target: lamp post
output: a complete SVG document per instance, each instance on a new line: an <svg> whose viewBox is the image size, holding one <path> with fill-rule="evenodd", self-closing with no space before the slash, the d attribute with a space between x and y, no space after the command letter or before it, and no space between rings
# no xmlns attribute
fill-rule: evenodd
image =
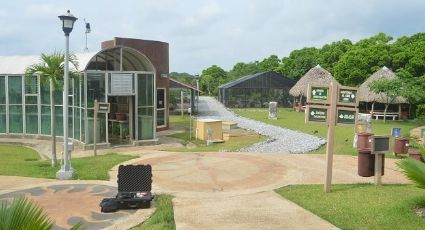
<svg viewBox="0 0 425 230"><path fill-rule="evenodd" d="M65 35L65 52L64 75L63 102L63 145L64 143L63 150L64 155L63 158L63 162L60 170L56 174L57 179L72 179L74 172L71 166L70 161L70 152L72 149L72 143L68 145L68 109L69 77L69 34L72 33L74 22L78 19L72 15L68 9L67 14L58 16L62 23L62 28Z"/></svg>

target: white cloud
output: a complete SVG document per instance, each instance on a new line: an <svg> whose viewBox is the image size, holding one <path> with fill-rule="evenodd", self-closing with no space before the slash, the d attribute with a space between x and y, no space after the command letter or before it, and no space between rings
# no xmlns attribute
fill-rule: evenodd
<svg viewBox="0 0 425 230"><path fill-rule="evenodd" d="M90 50L98 50L102 41L111 39L116 36L165 41L170 44L170 71L198 73L208 66L215 64L229 70L236 62L260 60L272 53L280 57L288 55L290 51L308 46L321 46L326 43L346 38L356 41L381 32L385 32L395 37L424 31L425 14L421 11L425 8L425 2L418 0L392 1L384 0L348 0L344 1L334 0L317 1L313 0L252 0L248 1L236 0L207 0L203 1L185 0L151 0L141 1L123 0L88 1L46 0L41 3L28 0L4 1L0 10L0 55L23 54L37 54L63 48L63 36L57 16L64 13L68 9L79 18L71 35L71 50L82 51L85 45L83 18L92 24L92 32L89 36L88 42Z"/></svg>

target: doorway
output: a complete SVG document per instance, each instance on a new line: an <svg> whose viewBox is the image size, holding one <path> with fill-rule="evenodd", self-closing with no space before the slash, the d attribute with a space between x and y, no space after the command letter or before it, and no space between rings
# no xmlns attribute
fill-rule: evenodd
<svg viewBox="0 0 425 230"><path fill-rule="evenodd" d="M114 96L108 95L108 103L110 103L110 112L108 115L108 132L109 142L112 146L123 145L131 145L134 139L134 114L134 96Z"/></svg>

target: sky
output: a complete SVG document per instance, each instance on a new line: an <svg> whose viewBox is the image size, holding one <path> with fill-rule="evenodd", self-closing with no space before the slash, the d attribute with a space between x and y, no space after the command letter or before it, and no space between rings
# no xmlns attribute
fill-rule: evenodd
<svg viewBox="0 0 425 230"><path fill-rule="evenodd" d="M125 37L168 42L170 49L170 72L186 72L192 74L199 74L207 67L217 65L228 71L238 62L249 62L263 59L273 54L283 57L288 56L291 51L305 47L320 47L325 44L347 38L354 42L381 32L385 32L395 38L412 35L419 32L425 32L425 1L421 0L244 0L123 0L116 1L106 0L47 0L43 1L33 0L1 0L0 9L0 56L17 55L36 55L64 50L65 41L58 15L65 14L68 8L78 19L70 36L70 50L75 53L83 52L85 45L85 28L84 19L91 24L92 31L88 36L88 47L90 51L100 51L100 42L118 37Z"/></svg>

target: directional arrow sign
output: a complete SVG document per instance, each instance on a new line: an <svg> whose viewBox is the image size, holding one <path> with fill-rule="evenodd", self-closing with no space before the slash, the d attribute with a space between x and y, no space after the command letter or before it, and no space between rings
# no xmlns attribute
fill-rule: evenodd
<svg viewBox="0 0 425 230"><path fill-rule="evenodd" d="M357 88L347 87L340 87L338 93L338 104L343 105L353 106L357 106Z"/></svg>
<svg viewBox="0 0 425 230"><path fill-rule="evenodd" d="M318 87L312 86L311 89L311 95L310 99L313 101L327 101L328 99L329 92L329 88L325 87Z"/></svg>
<svg viewBox="0 0 425 230"><path fill-rule="evenodd" d="M356 121L357 112L356 109L346 108L339 108L337 114L337 123L340 124L349 124L354 125Z"/></svg>
<svg viewBox="0 0 425 230"><path fill-rule="evenodd" d="M307 106L309 107L307 107L306 120L308 122L327 122L328 116L328 108L320 106L316 107Z"/></svg>

